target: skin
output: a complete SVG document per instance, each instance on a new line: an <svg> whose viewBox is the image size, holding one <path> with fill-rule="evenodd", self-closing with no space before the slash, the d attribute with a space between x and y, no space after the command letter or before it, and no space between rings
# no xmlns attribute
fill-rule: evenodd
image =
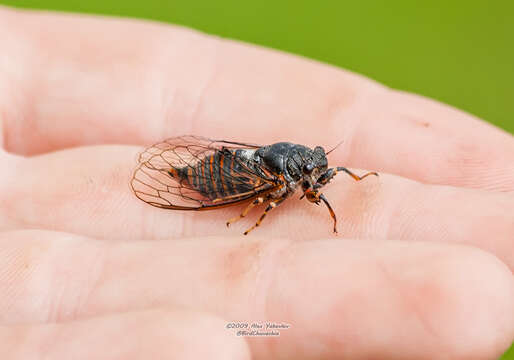
<svg viewBox="0 0 514 360"><path fill-rule="evenodd" d="M0 15L0 164L0 340L4 359L122 359L177 358L262 359L322 359L496 359L514 340L514 137L466 113L421 97L395 91L357 75L300 58L202 34L181 28L139 21L1 10ZM261 226L244 238L242 233L264 209L258 206L245 218L226 229L225 220L238 215L244 206L209 212L169 212L146 205L131 194L128 184L138 151L157 141L177 134L194 134L253 143L270 143L281 139L328 149L343 140L341 146L328 157L330 165L379 171L380 175L357 182L341 172L323 190L338 216L339 237L331 234L332 224L326 209L294 196L268 215ZM239 337L225 326L231 321L290 323L279 337Z"/></svg>

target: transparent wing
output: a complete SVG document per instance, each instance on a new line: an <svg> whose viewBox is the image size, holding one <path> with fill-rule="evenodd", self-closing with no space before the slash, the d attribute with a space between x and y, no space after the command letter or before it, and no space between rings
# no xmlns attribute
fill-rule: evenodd
<svg viewBox="0 0 514 360"><path fill-rule="evenodd" d="M234 204L274 190L279 185L275 179L255 170L258 165L247 160L243 161L234 155L233 150L242 149L258 149L261 145L239 143L188 135L167 139L148 148L139 155L138 164L131 181L132 189L137 197L147 203L154 206L167 209L188 210L196 210L214 208ZM223 154L223 160L234 162L231 170L237 169L237 171L228 171L227 167L212 159L216 153ZM231 188L237 190L227 194L220 194L220 188L223 182L230 182ZM205 185L199 190L198 183Z"/></svg>

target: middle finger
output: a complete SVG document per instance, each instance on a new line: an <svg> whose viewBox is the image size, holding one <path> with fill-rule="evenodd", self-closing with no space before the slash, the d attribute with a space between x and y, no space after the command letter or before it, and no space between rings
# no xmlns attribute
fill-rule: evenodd
<svg viewBox="0 0 514 360"><path fill-rule="evenodd" d="M143 239L164 239L211 235L238 236L253 223L264 209L258 206L244 219L236 223L228 230L225 226L226 220L240 213L243 206L200 212L188 212L157 209L142 202L133 195L129 185L135 157L140 148L125 146L100 146L73 149L31 158L20 158L2 154L3 160L12 170L3 180L2 202L4 206L0 209L0 230L37 228L71 232L96 238L118 240ZM495 254L514 269L514 258L511 235L514 231L514 193L499 193L451 187L427 185L386 174L356 182L344 174L339 174L324 190L339 218L338 227L340 236L369 239L395 239L460 242L477 246ZM330 236L332 225L326 208L313 206L306 201L298 201L299 194L293 196L267 216L260 227L252 232L250 236L278 237L302 240Z"/></svg>

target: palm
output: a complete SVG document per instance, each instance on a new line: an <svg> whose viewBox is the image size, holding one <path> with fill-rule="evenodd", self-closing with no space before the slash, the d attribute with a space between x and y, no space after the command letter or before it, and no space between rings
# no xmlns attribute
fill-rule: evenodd
<svg viewBox="0 0 514 360"><path fill-rule="evenodd" d="M27 339L23 352L37 351L66 332L67 338L51 347L57 356L100 358L115 340L119 353L127 358L146 348L161 356L198 358L215 348L219 358L267 357L280 358L436 358L442 351L455 357L496 358L514 338L514 255L512 239L514 228L514 141L512 136L456 110L416 96L393 91L361 77L337 69L171 27L128 21L19 13L1 10L2 54L0 89L3 153L0 263L0 316L8 351L18 355L20 339ZM240 233L256 220L250 215L227 230L225 221L239 214L242 208L227 208L210 212L173 212L153 208L136 199L128 186L137 154L145 146L167 137L187 133L254 143L269 143L281 140L328 147L344 141L329 157L332 166L356 167L379 171L381 176L360 182L339 174L324 190L339 218L339 236L331 235L331 220L324 209L291 197L267 218L262 226L245 239ZM279 338L241 338L224 328L228 320L252 320L290 323ZM131 331L119 333L120 325ZM204 347L193 346L200 339Z"/></svg>

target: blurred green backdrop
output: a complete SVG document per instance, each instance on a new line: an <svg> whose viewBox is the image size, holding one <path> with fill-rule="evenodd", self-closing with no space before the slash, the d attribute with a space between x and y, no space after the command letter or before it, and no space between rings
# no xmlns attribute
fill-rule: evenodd
<svg viewBox="0 0 514 360"><path fill-rule="evenodd" d="M210 33L242 40L299 54L358 72L395 88L415 92L458 107L514 133L514 2L510 1L384 1L344 1L268 0L252 1L230 0L87 0L0 0L4 4L30 8L52 9L88 13L98 13L152 19L189 26ZM514 359L514 347L502 359Z"/></svg>

